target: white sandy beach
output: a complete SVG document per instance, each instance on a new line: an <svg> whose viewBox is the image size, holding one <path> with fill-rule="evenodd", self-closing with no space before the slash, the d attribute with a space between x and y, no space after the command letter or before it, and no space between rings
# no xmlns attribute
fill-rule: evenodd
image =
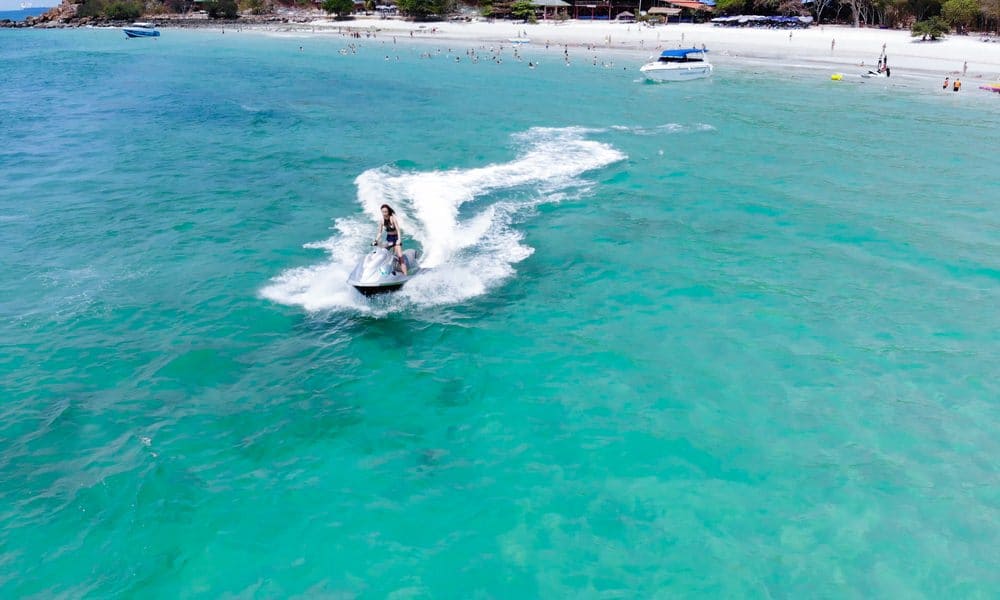
<svg viewBox="0 0 1000 600"><path fill-rule="evenodd" d="M264 26L267 30L299 34L312 33L375 32L376 38L392 37L429 41L503 44L520 37L528 37L531 48L570 46L573 57L601 55L610 51L627 52L637 61L653 55L660 49L705 45L711 52L711 60L718 64L745 62L815 69L848 75L859 74L874 66L884 46L894 78L933 78L958 75L969 79L969 89L978 80L996 80L1000 75L1000 39L984 42L980 35L952 36L933 42L911 37L909 31L854 28L842 26L815 26L802 30L792 30L717 27L710 24L671 24L652 27L631 23L574 21L528 24L503 21L446 22L416 23L403 20L359 17L349 21L318 19L305 23Z"/></svg>

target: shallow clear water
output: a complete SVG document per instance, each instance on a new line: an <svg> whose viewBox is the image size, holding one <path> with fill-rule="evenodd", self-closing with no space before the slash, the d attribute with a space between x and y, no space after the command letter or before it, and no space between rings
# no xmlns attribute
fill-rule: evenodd
<svg viewBox="0 0 1000 600"><path fill-rule="evenodd" d="M836 84L810 72L786 77L719 64L713 80L649 86L637 80L638 61L617 55L613 68L595 67L582 51L565 67L560 49L524 49L525 61L470 62L461 43L415 46L361 39L358 54L339 52L349 40L169 31L157 40L127 40L116 30L0 31L4 84L0 102L0 382L0 597L30 596L587 597L991 596L998 587L1000 332L1000 178L996 160L1000 106L987 94L944 95L882 85ZM375 230L375 212L384 200L399 208L406 242L422 249L429 270L392 297L368 302L343 281Z"/></svg>

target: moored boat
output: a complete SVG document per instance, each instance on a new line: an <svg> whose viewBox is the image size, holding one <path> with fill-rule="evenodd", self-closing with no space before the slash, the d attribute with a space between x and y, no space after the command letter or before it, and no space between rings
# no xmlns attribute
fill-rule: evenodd
<svg viewBox="0 0 1000 600"><path fill-rule="evenodd" d="M144 22L136 22L129 26L123 28L124 33L128 38L147 37L156 37L160 36L160 32L155 27L152 23Z"/></svg>
<svg viewBox="0 0 1000 600"><path fill-rule="evenodd" d="M713 70L712 64L707 61L705 55L708 50L695 48L664 50L656 61L645 64L640 69L647 79L658 81L683 81L709 77Z"/></svg>

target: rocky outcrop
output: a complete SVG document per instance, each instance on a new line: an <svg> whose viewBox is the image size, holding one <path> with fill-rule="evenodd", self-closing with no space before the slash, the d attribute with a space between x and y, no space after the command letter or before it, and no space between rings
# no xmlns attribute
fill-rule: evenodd
<svg viewBox="0 0 1000 600"><path fill-rule="evenodd" d="M38 16L29 16L24 21L16 22L8 20L0 21L0 27L13 28L31 27L40 28L53 28L79 26L87 24L93 24L89 18L77 20L76 16L79 5L64 0L63 3Z"/></svg>
<svg viewBox="0 0 1000 600"><path fill-rule="evenodd" d="M76 20L79 4L69 2L65 0L61 4L48 11L39 17L47 22L52 22L67 23Z"/></svg>
<svg viewBox="0 0 1000 600"><path fill-rule="evenodd" d="M313 19L315 15L295 16L271 14L267 15L241 15L238 20L211 20L203 15L197 16L185 14L158 14L144 16L143 20L155 21L159 26L187 28L217 27L231 25L263 25L297 23L305 23ZM37 17L30 17L20 22L5 20L0 21L0 28L66 28L90 26L123 26L129 23L120 21L113 21L97 17L77 17L79 4L64 0L62 4Z"/></svg>

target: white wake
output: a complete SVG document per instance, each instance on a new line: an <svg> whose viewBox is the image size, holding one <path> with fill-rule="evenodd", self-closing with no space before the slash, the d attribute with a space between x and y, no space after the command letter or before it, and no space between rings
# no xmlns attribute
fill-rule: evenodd
<svg viewBox="0 0 1000 600"><path fill-rule="evenodd" d="M589 183L579 176L624 159L625 155L609 145L584 138L588 131L582 128L534 128L513 137L520 154L510 162L477 168L424 172L408 172L386 166L365 171L355 179L361 213L335 220L333 236L323 241L307 244L307 248L323 249L329 254L325 263L286 271L274 278L261 292L265 299L314 311L345 309L372 312L375 304L383 310L410 305L430 306L455 303L483 294L514 274L514 265L531 255L534 250L522 243L522 234L512 226L535 206L586 193ZM374 304L345 283L351 269L364 252L375 233L383 202L395 208L407 247L413 247L414 239L422 249L421 272L387 303ZM467 203L471 210L460 210Z"/></svg>

